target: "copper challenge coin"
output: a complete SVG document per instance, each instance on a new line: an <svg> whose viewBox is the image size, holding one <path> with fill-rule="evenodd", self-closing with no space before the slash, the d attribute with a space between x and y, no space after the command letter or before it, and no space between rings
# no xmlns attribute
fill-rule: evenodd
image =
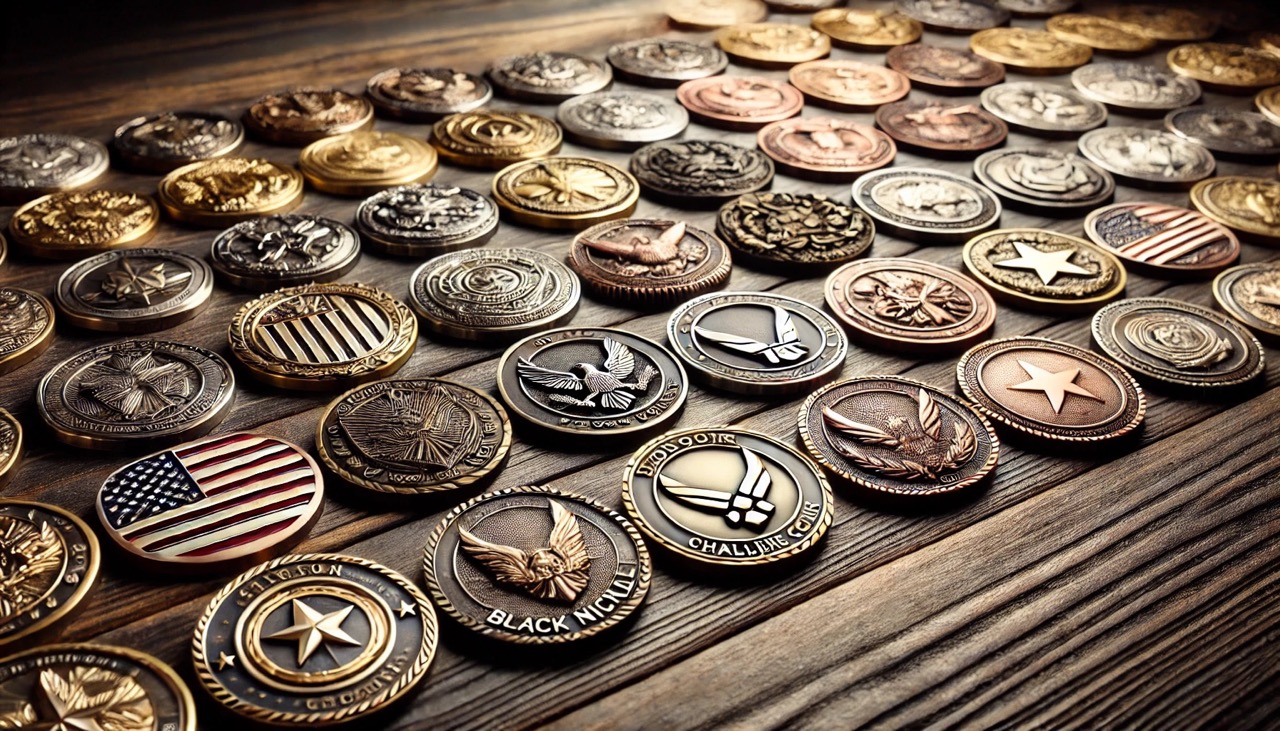
<svg viewBox="0 0 1280 731"><path fill-rule="evenodd" d="M926 28L937 31L952 33L968 33L1006 24L1009 20L1011 14L994 0L896 0L895 7L897 11L922 23Z"/></svg>
<svg viewBox="0 0 1280 731"><path fill-rule="evenodd" d="M795 176L819 180L849 181L868 171L888 165L896 157L897 147L889 136L869 125L824 116L820 117L794 118L773 123L760 130L757 136L758 147L773 159L778 168Z"/></svg>
<svg viewBox="0 0 1280 731"><path fill-rule="evenodd" d="M762 266L781 266L799 269L824 269L857 258L869 250L875 238L875 225L865 213L821 195L798 193L761 193L742 196L721 208L717 218L717 232L736 252Z"/></svg>
<svg viewBox="0 0 1280 731"><path fill-rule="evenodd" d="M813 103L838 109L851 110L865 110L874 108L882 104L899 100L910 92L910 82L905 76L886 67L846 60L821 60L800 64L791 68L788 76L790 83L806 95Z"/></svg>
<svg viewBox="0 0 1280 731"><path fill-rule="evenodd" d="M465 250L435 257L417 269L410 280L410 304L429 329L449 336L472 341L498 341L518 339L545 329L566 324L576 314L582 288L576 275L557 258L532 249L481 248Z"/></svg>
<svg viewBox="0 0 1280 731"><path fill-rule="evenodd" d="M0 374L6 374L30 362L46 351L53 341L55 313L53 306L43 295L33 291L0 284Z"/></svg>
<svg viewBox="0 0 1280 731"><path fill-rule="evenodd" d="M1142 33L1141 28L1125 23L1094 15L1069 13L1054 16L1046 20L1046 30L1061 39L1071 42L1088 46L1099 52L1120 55L1145 53L1155 47L1156 41Z"/></svg>
<svg viewBox="0 0 1280 731"><path fill-rule="evenodd" d="M372 126L374 117L373 105L366 99L337 89L303 88L265 95L251 105L244 114L244 123L249 131L264 141L277 144L301 146L329 136L366 129Z"/></svg>
<svg viewBox="0 0 1280 731"><path fill-rule="evenodd" d="M944 101L913 101L907 100L881 106L875 113L876 124L890 137L902 146L930 151L935 154L967 155L1003 144L1008 134L1008 126L996 116L972 103L951 103Z"/></svg>
<svg viewBox="0 0 1280 731"><path fill-rule="evenodd" d="M483 193L466 188L433 184L417 184L398 187L376 193L363 201L356 210L355 223L360 235L362 246L387 254L410 257L429 257L463 248L479 246L490 240L498 228L498 209Z"/></svg>
<svg viewBox="0 0 1280 731"><path fill-rule="evenodd" d="M1195 278L1212 276L1235 263L1240 254L1240 245L1235 235L1227 228L1203 215L1184 208L1152 202L1126 202L1109 205L1091 212L1084 222L1085 233L1091 240L1122 258L1128 267L1154 275L1172 278Z"/></svg>
<svg viewBox="0 0 1280 731"><path fill-rule="evenodd" d="M1257 112L1243 111L1222 107L1197 106L1170 112L1165 118L1165 127L1174 134L1201 145L1220 155L1247 158L1280 156L1280 126L1274 125L1263 115Z"/></svg>
<svg viewBox="0 0 1280 731"><path fill-rule="evenodd" d="M492 186L492 194L502 212L518 223L541 228L574 230L586 228L599 222L628 217L634 210L639 196L639 183L627 172L602 161L581 157L557 156L512 164L495 175Z"/></svg>
<svg viewBox="0 0 1280 731"><path fill-rule="evenodd" d="M31 134L0 138L0 203L15 203L48 194L86 187L99 178L108 170L109 154L105 146L96 141L74 136L54 134Z"/></svg>
<svg viewBox="0 0 1280 731"><path fill-rule="evenodd" d="M1066 86L1033 82L1009 82L984 89L980 97L983 108L1005 121L1012 129L1050 137L1073 137L1081 133L1101 126L1108 120L1105 106L1084 96L1081 92Z"/></svg>
<svg viewBox="0 0 1280 731"><path fill-rule="evenodd" d="M691 372L711 385L729 391L754 395L795 393L807 390L835 378L843 367L848 348L848 341L841 329L830 317L808 304L790 297L770 293L726 292L703 295L688 301L673 312L667 324L667 336L673 350Z"/></svg>
<svg viewBox="0 0 1280 731"><path fill-rule="evenodd" d="M1228 227L1245 239L1270 246L1280 245L1280 220L1275 213L1280 207L1280 183L1269 179L1244 176L1222 176L1208 179L1196 184L1189 193L1192 206L1201 213L1213 220Z"/></svg>
<svg viewBox="0 0 1280 731"><path fill-rule="evenodd" d="M1208 89L1229 93L1251 93L1265 87L1280 84L1280 58L1265 51L1233 43L1192 43L1176 47L1167 53L1166 62L1174 72L1195 79Z"/></svg>
<svg viewBox="0 0 1280 731"><path fill-rule="evenodd" d="M217 703L242 718L275 726L310 728L342 723L376 713L408 693L423 680L435 654L439 630L434 610L421 591L401 574L364 558L333 554L288 555L251 569L232 580L212 599L197 624L191 646L196 678Z"/></svg>
<svg viewBox="0 0 1280 731"><path fill-rule="evenodd" d="M813 60L827 56L831 49L830 39L825 34L804 26L785 23L766 23L737 24L717 31L716 43L732 59L741 64L769 68L786 68L795 64Z"/></svg>
<svg viewBox="0 0 1280 731"><path fill-rule="evenodd" d="M91 529L75 515L55 506L23 500L0 499L0 531L7 555L14 563L5 574L6 592L5 601L0 604L0 645L6 652L47 637L55 627L68 621L77 612L96 581L101 558L99 544Z"/></svg>
<svg viewBox="0 0 1280 731"><path fill-rule="evenodd" d="M957 379L963 395L984 415L1003 426L1030 437L1058 442L1095 442L1117 438L1134 432L1142 422L1146 409L1146 399L1140 387L1129 373L1112 361L1070 344L1034 337L1016 337L985 342L972 348L963 355L957 366Z"/></svg>
<svg viewBox="0 0 1280 731"><path fill-rule="evenodd" d="M999 299L1032 309L1058 313L1086 312L1119 296L1125 288L1126 272L1119 259L1108 251L1083 239L1040 229L1002 229L982 234L970 240L963 250L964 263L968 272Z"/></svg>
<svg viewBox="0 0 1280 731"><path fill-rule="evenodd" d="M220 115L206 112L170 111L135 118L116 129L113 136L112 149L131 168L153 172L165 172L195 162L227 156L239 148L244 139L244 128L240 123Z"/></svg>
<svg viewBox="0 0 1280 731"><path fill-rule="evenodd" d="M73 191L51 194L29 202L13 213L9 225L14 245L32 255L43 258L72 259L109 250L145 244L154 234L160 217L158 206L151 197L126 191L97 189L86 191Z"/></svg>
<svg viewBox="0 0 1280 731"><path fill-rule="evenodd" d="M674 356L658 344L625 331L605 328L559 328L532 335L508 348L498 364L497 383L502 400L511 411L534 426L551 432L591 437L612 437L657 428L674 419L684 404L688 389L686 373Z"/></svg>
<svg viewBox="0 0 1280 731"><path fill-rule="evenodd" d="M442 612L464 627L490 639L525 645L549 645L580 641L618 626L642 604L652 581L651 558L637 529L627 518L586 497L541 486L521 486L487 493L451 510L431 535L424 550L424 573L430 595Z"/></svg>
<svg viewBox="0 0 1280 731"><path fill-rule="evenodd" d="M935 387L910 379L891 376L874 376L851 379L826 386L809 396L800 407L798 425L801 439L808 453L826 470L848 482L871 490L912 497L947 494L985 480L997 466L1000 448L998 437L988 420L972 406Z"/></svg>
<svg viewBox="0 0 1280 731"><path fill-rule="evenodd" d="M1219 306L1236 320L1270 343L1280 342L1280 265L1272 262L1239 265L1223 272L1216 277L1213 283L1214 296Z"/></svg>
<svg viewBox="0 0 1280 731"><path fill-rule="evenodd" d="M83 260L69 268L59 277L55 292L57 305L64 319L77 326L99 331L140 333L165 329L194 318L206 308L213 290L213 273L209 265L199 259L168 249L143 248L108 252Z"/></svg>
<svg viewBox="0 0 1280 731"><path fill-rule="evenodd" d="M554 155L561 148L562 132L556 122L541 116L524 112L479 109L446 117L433 126L430 140L442 157L455 164L470 167L500 169L515 162Z"/></svg>
<svg viewBox="0 0 1280 731"><path fill-rule="evenodd" d="M49 644L4 659L0 664L0 692L5 700L4 713L15 721L11 728L50 729L153 729L168 731L197 731L196 708L191 693L174 670L154 657L128 648L94 644Z"/></svg>
<svg viewBox="0 0 1280 731"><path fill-rule="evenodd" d="M713 234L680 222L655 219L626 219L597 225L577 235L570 247L568 262L589 290L609 300L645 307L659 307L680 302L691 296L719 287L728 279L731 268L731 257L725 244Z"/></svg>
<svg viewBox="0 0 1280 731"><path fill-rule="evenodd" d="M109 475L99 490L96 501L97 514L107 535L130 557L154 569L173 572L210 572L245 567L284 552L301 541L320 517L325 489L319 469L308 453L290 443L263 434L235 433L209 437L135 460Z"/></svg>
<svg viewBox="0 0 1280 731"><path fill-rule="evenodd" d="M9 412L0 407L0 487L6 485L12 477L21 461L23 445L23 431L20 422Z"/></svg>
<svg viewBox="0 0 1280 731"><path fill-rule="evenodd" d="M1005 77L1004 66L965 50L946 48L916 43L890 49L886 56L887 67L903 74L915 85L941 93L966 93L1001 83Z"/></svg>
<svg viewBox="0 0 1280 731"><path fill-rule="evenodd" d="M668 0L662 4L673 26L693 30L712 30L726 26L760 21L767 17L769 10L762 0Z"/></svg>
<svg viewBox="0 0 1280 731"><path fill-rule="evenodd" d="M492 97L492 88L483 78L453 68L392 68L376 74L366 84L366 95L379 113L390 117L416 122L434 121L451 114L471 111L489 102Z"/></svg>
<svg viewBox="0 0 1280 731"><path fill-rule="evenodd" d="M633 83L651 86L677 86L685 81L720 74L727 66L728 60L723 51L714 46L669 38L648 38L613 45L608 50L606 59L613 69L615 75Z"/></svg>
<svg viewBox="0 0 1280 731"><path fill-rule="evenodd" d="M895 351L931 354L963 349L983 340L989 335L996 317L996 306L990 295L976 282L957 271L924 261L902 258L873 258L850 263L833 272L826 282L824 289L827 306L851 332L854 339Z"/></svg>
<svg viewBox="0 0 1280 731"><path fill-rule="evenodd" d="M613 79L610 67L605 63L577 54L561 52L536 52L527 54L503 57L492 61L486 69L486 75L499 91L508 97L542 103L561 102L578 95L599 91L609 87Z"/></svg>
<svg viewBox="0 0 1280 731"><path fill-rule="evenodd" d="M314 391L348 388L387 376L398 370L411 356L417 344L417 322L409 308L382 290L363 284L328 283L285 288L261 296L239 308L227 333L232 353L256 379L283 388Z"/></svg>
<svg viewBox="0 0 1280 731"><path fill-rule="evenodd" d="M415 495L463 488L489 476L503 464L511 443L511 427L505 409L485 393L461 384L439 379L377 381L346 392L328 405L316 428L317 452L325 466L351 484L376 492Z"/></svg>
<svg viewBox="0 0 1280 731"><path fill-rule="evenodd" d="M705 568L751 569L796 557L813 548L825 534L832 521L833 500L830 485L815 464L797 450L761 433L740 429L710 428L669 432L641 446L624 468L622 499L624 507L648 539L678 557Z"/></svg>
<svg viewBox="0 0 1280 731"><path fill-rule="evenodd" d="M437 167L437 152L429 144L404 134L376 131L359 131L328 137L310 144L300 153L299 166L304 177L316 189L336 195L365 196L392 186L423 182L435 174Z"/></svg>
<svg viewBox="0 0 1280 731"><path fill-rule="evenodd" d="M798 115L803 107L803 94L790 84L759 76L716 76L684 82L676 91L677 99L695 120L707 125L737 130L755 130L770 123Z"/></svg>
<svg viewBox="0 0 1280 731"><path fill-rule="evenodd" d="M882 10L831 8L815 12L811 23L812 27L828 35L833 45L856 50L876 51L916 42L922 34L922 25L916 20L900 13Z"/></svg>
<svg viewBox="0 0 1280 731"><path fill-rule="evenodd" d="M1091 326L1093 340L1099 349L1122 366L1141 377L1172 387L1196 389L1233 387L1253 381L1263 373L1264 359L1260 343L1240 325L1220 314L1198 306L1170 299L1149 297L1116 301L1095 313Z"/></svg>
<svg viewBox="0 0 1280 731"><path fill-rule="evenodd" d="M680 135L688 125L689 113L676 102L656 94L628 91L607 91L581 95L561 103L557 113L557 120L570 139L583 145L605 149L634 149L650 143Z"/></svg>
<svg viewBox="0 0 1280 731"><path fill-rule="evenodd" d="M975 53L1024 73L1037 74L1058 74L1068 72L1089 62L1092 56L1092 49L1088 46L1064 40L1048 31L1019 28L992 28L975 33L970 40L971 49Z"/></svg>
<svg viewBox="0 0 1280 731"><path fill-rule="evenodd" d="M753 193L770 186L776 170L770 158L758 149L744 147L727 142L708 140L677 140L646 145L631 156L630 169L646 195L669 205L687 208L715 207L742 194Z"/></svg>
<svg viewBox="0 0 1280 731"><path fill-rule="evenodd" d="M1110 201L1114 195L1115 181L1106 170L1080 156L1051 149L1015 148L984 153L974 161L974 174L979 181L998 195L1006 204L1042 214L1069 215L1094 208Z"/></svg>
<svg viewBox="0 0 1280 731"><path fill-rule="evenodd" d="M1080 137L1078 146L1082 155L1109 172L1119 180L1134 185L1156 188L1189 188L1197 182L1212 175L1216 167L1216 161L1208 149L1199 144L1170 133L1141 127L1111 126L1091 131Z"/></svg>
<svg viewBox="0 0 1280 731"><path fill-rule="evenodd" d="M335 220L307 214L284 214L251 219L237 224L219 234L212 243L210 257L214 269L234 285L254 291L265 291L308 282L328 282L339 278L355 267L360 255L359 237L350 227Z"/></svg>
<svg viewBox="0 0 1280 731"><path fill-rule="evenodd" d="M303 178L297 170L262 159L228 157L184 166L168 174L159 184L159 199L166 213L175 220L201 226L222 227L252 218L286 212L296 207L303 198Z"/></svg>
<svg viewBox="0 0 1280 731"><path fill-rule="evenodd" d="M1091 63L1073 71L1071 77L1073 85L1086 96L1117 110L1135 114L1160 114L1192 104L1201 97L1201 86L1194 80L1176 75L1147 64L1132 62L1113 62L1109 63Z"/></svg>
<svg viewBox="0 0 1280 731"><path fill-rule="evenodd" d="M988 189L967 178L931 168L894 168L874 171L859 178L852 186L853 202L876 222L876 226L901 237L927 243L937 242L944 243L962 242L974 235L993 228L998 224L1002 211L1001 203Z"/></svg>

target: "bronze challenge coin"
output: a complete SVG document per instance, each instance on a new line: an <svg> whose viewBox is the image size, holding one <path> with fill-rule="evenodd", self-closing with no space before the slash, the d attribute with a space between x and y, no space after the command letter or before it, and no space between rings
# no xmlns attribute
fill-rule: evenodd
<svg viewBox="0 0 1280 731"><path fill-rule="evenodd" d="M431 535L424 550L424 572L429 593L444 614L464 627L490 639L524 645L557 645L586 639L621 624L642 604L652 580L651 560L640 534L628 519L589 498L540 486L521 486L487 493L451 510Z"/></svg>
<svg viewBox="0 0 1280 731"><path fill-rule="evenodd" d="M806 95L813 103L838 109L851 110L865 110L874 108L882 104L899 100L910 92L910 82L904 75L886 67L846 60L819 60L800 64L792 67L788 75L789 82Z"/></svg>
<svg viewBox="0 0 1280 731"><path fill-rule="evenodd" d="M303 194L303 176L292 167L281 166L264 159L228 157L185 165L168 174L159 184L159 200L166 213L175 220L199 226L222 227L252 218L282 213L293 209L301 202Z"/></svg>
<svg viewBox="0 0 1280 731"><path fill-rule="evenodd" d="M715 235L682 222L654 219L627 219L599 224L577 235L570 247L568 261L587 289L607 299L643 307L654 307L672 304L722 285L729 277L731 260L728 248Z"/></svg>
<svg viewBox="0 0 1280 731"><path fill-rule="evenodd" d="M170 111L135 118L116 129L112 142L113 151L130 167L148 172L165 172L195 162L227 156L236 150L244 141L244 128L239 122L208 112Z"/></svg>
<svg viewBox="0 0 1280 731"><path fill-rule="evenodd" d="M224 708L243 718L276 726L310 728L342 723L379 712L412 690L424 678L435 653L439 631L434 610L419 589L399 573L363 558L333 554L288 555L254 568L231 580L209 603L196 626L192 643L192 657L197 678L211 697Z"/></svg>
<svg viewBox="0 0 1280 731"><path fill-rule="evenodd" d="M888 165L896 155L896 146L891 138L873 127L832 117L817 117L794 118L773 123L760 130L756 139L760 149L772 158L779 169L796 176L818 180L849 181L866 172Z"/></svg>
<svg viewBox="0 0 1280 731"><path fill-rule="evenodd" d="M862 176L852 186L853 202L876 222L877 227L907 239L923 242L961 242L998 224L1003 209L999 201L987 188L967 178L931 168L894 168L875 171Z"/></svg>
<svg viewBox="0 0 1280 731"><path fill-rule="evenodd" d="M1139 127L1110 126L1083 134L1077 144L1082 155L1109 172L1118 179L1131 185L1158 188L1189 188L1197 182L1212 175L1216 166L1216 161L1208 149L1197 143L1167 132Z"/></svg>
<svg viewBox="0 0 1280 731"><path fill-rule="evenodd" d="M976 282L957 271L924 261L902 258L878 258L851 262L832 273L824 287L826 304L857 340L895 351L932 354L963 349L985 339L995 323L996 307L990 295Z"/></svg>
<svg viewBox="0 0 1280 731"><path fill-rule="evenodd" d="M674 352L693 374L715 387L734 392L754 395L795 393L808 390L836 377L843 367L848 348L848 341L841 329L828 315L800 300L772 293L727 292L707 294L688 301L673 312L667 324L667 336Z"/></svg>
<svg viewBox="0 0 1280 731"><path fill-rule="evenodd" d="M907 100L884 105L877 109L875 116L877 126L902 146L929 151L933 153L966 155L1003 144L1008 134L1008 126L996 116L972 103L952 103L944 101L915 101Z"/></svg>
<svg viewBox="0 0 1280 731"><path fill-rule="evenodd" d="M970 46L974 53L1025 73L1036 74L1058 74L1068 72L1089 62L1092 56L1092 49L1088 46L1064 40L1048 31L1020 28L992 28L975 33L970 40Z"/></svg>
<svg viewBox="0 0 1280 731"><path fill-rule="evenodd" d="M451 68L392 68L376 74L366 84L366 95L380 114L413 122L435 121L444 116L473 110L489 102L492 97L492 89L482 77Z"/></svg>
<svg viewBox="0 0 1280 731"><path fill-rule="evenodd" d="M85 187L99 178L108 170L109 154L106 147L97 141L68 135L50 134L31 134L0 138L0 203L15 203L48 194Z"/></svg>
<svg viewBox="0 0 1280 731"><path fill-rule="evenodd" d="M963 255L966 270L997 298L1030 309L1056 313L1086 312L1119 296L1125 288L1126 272L1118 258L1101 247L1079 238L1041 229L1002 229L975 236L964 246Z"/></svg>
<svg viewBox="0 0 1280 731"><path fill-rule="evenodd" d="M916 43L890 49L886 55L886 63L888 67L903 74L915 85L941 93L964 93L1001 83L1006 76L1003 65L965 50L946 48Z"/></svg>
<svg viewBox="0 0 1280 731"><path fill-rule="evenodd" d="M639 196L639 183L628 173L608 163L584 157L557 156L512 164L495 175L492 186L492 195L502 212L515 222L541 228L576 230L589 227L599 222L628 217L634 210Z"/></svg>
<svg viewBox="0 0 1280 731"><path fill-rule="evenodd" d="M974 160L974 175L980 182L999 196L1006 204L1046 215L1069 215L1091 209L1110 201L1114 194L1115 181L1106 170L1078 155L1050 149L1015 148L984 153Z"/></svg>
<svg viewBox="0 0 1280 731"><path fill-rule="evenodd" d="M392 186L423 182L435 174L437 166L437 153L429 144L404 134L376 131L359 131L328 137L312 143L300 152L299 166L304 177L316 189L336 195L365 196Z"/></svg>
<svg viewBox="0 0 1280 731"><path fill-rule="evenodd" d="M469 247L479 246L491 239L498 227L498 210L489 198L476 191L466 188L433 184L417 184L398 187L379 192L362 201L355 213L355 223L360 235L362 245L385 254L410 257L428 257Z"/></svg>
<svg viewBox="0 0 1280 731"><path fill-rule="evenodd" d="M9 412L0 407L0 487L5 486L11 479L21 461L23 442L23 431L20 422Z"/></svg>
<svg viewBox="0 0 1280 731"><path fill-rule="evenodd" d="M686 208L714 207L743 194L755 192L770 186L774 176L774 166L769 157L757 149L744 147L727 142L707 140L676 140L646 145L631 156L630 170L647 196L670 205Z"/></svg>
<svg viewBox="0 0 1280 731"><path fill-rule="evenodd" d="M1085 233L1091 240L1122 258L1128 267L1154 275L1175 278L1212 276L1235 263L1240 254L1240 245L1235 235L1228 229L1203 215L1187 209L1153 202L1128 202L1109 205L1091 212L1084 222Z"/></svg>
<svg viewBox="0 0 1280 731"><path fill-rule="evenodd" d="M140 333L166 329L196 317L206 308L213 290L213 272L206 262L169 249L141 248L107 252L84 260L68 268L59 278L55 292L57 305L64 319L77 326L98 331Z"/></svg>
<svg viewBox="0 0 1280 731"><path fill-rule="evenodd" d="M316 434L317 451L324 465L349 483L376 492L412 495L459 489L478 482L495 472L505 460L511 443L511 426L505 410L487 394L459 383L437 379L375 381L347 392L329 404L318 424Z"/></svg>
<svg viewBox="0 0 1280 731"><path fill-rule="evenodd" d="M217 273L236 286L255 291L265 291L306 282L328 282L341 277L355 267L360 255L359 237L350 227L335 220L307 214L284 214L251 219L237 224L219 234L212 243L210 258Z"/></svg>
<svg viewBox="0 0 1280 731"><path fill-rule="evenodd" d="M99 544L92 530L75 515L58 507L24 500L0 499L0 532L5 544L5 550L13 564L6 573L6 597L0 608L0 647L6 652L48 637L57 625L66 623L77 612L96 581L101 558Z"/></svg>
<svg viewBox="0 0 1280 731"><path fill-rule="evenodd" d="M1218 275L1213 282L1214 297L1220 307L1236 320L1270 343L1280 342L1280 264L1267 262L1241 265L1227 270Z"/></svg>
<svg viewBox="0 0 1280 731"><path fill-rule="evenodd" d="M556 123L544 117L524 112L479 109L446 117L433 126L430 141L442 157L456 165L494 169L500 169L515 162L549 156L559 151L562 141L562 131Z"/></svg>
<svg viewBox="0 0 1280 731"><path fill-rule="evenodd" d="M244 113L244 123L249 131L264 141L277 144L301 146L329 136L366 129L372 126L374 117L372 104L366 99L337 89L302 88L265 95L252 104Z"/></svg>
<svg viewBox="0 0 1280 731"><path fill-rule="evenodd" d="M143 245L154 235L159 219L159 209L152 197L124 191L98 189L54 193L29 202L14 212L8 224L14 245L32 255L44 258L73 259L114 249Z"/></svg>
<svg viewBox="0 0 1280 731"><path fill-rule="evenodd" d="M622 499L624 507L646 537L666 551L701 568L741 570L769 566L775 562L796 557L814 548L832 523L833 500L830 485L815 464L795 449L761 433L741 429L711 428L669 432L641 446L624 468Z"/></svg>
<svg viewBox="0 0 1280 731"><path fill-rule="evenodd" d="M1189 193L1192 206L1201 213L1213 220L1226 226L1247 240L1271 246L1280 245L1280 222L1273 213L1280 208L1280 183L1273 180L1243 176L1222 176L1208 179L1196 184Z"/></svg>
<svg viewBox="0 0 1280 731"><path fill-rule="evenodd" d="M954 492L984 480L996 469L1001 445L991 424L975 408L933 386L912 379L890 376L869 376L833 383L810 395L800 407L798 424L801 440L809 454L830 473L862 488L904 496L928 496Z"/></svg>
<svg viewBox="0 0 1280 731"><path fill-rule="evenodd" d="M715 46L670 38L657 37L615 44L609 48L606 59L612 67L615 75L633 83L651 86L677 86L684 81L721 74L729 63L725 53Z"/></svg>
<svg viewBox="0 0 1280 731"><path fill-rule="evenodd" d="M963 395L985 416L1025 436L1058 442L1095 442L1117 438L1134 432L1142 422L1146 409L1146 399L1140 387L1130 374L1112 361L1070 344L1034 337L1017 337L989 341L973 347L963 355L957 366L957 379Z"/></svg>
<svg viewBox="0 0 1280 731"><path fill-rule="evenodd" d="M8 373L35 359L53 343L55 313L53 306L42 294L21 288L0 285L0 332L0 375Z"/></svg>
<svg viewBox="0 0 1280 731"><path fill-rule="evenodd" d="M503 57L492 61L486 69L486 74L498 91L511 98L543 103L561 102L578 95L599 91L608 87L612 81L612 72L607 64L578 54L559 52L535 52L527 54Z"/></svg>
<svg viewBox="0 0 1280 731"><path fill-rule="evenodd" d="M735 252L761 266L816 270L825 269L861 256L869 250L875 238L875 225L865 213L821 195L801 193L759 193L744 195L722 207L717 218L717 231Z"/></svg>
<svg viewBox="0 0 1280 731"><path fill-rule="evenodd" d="M729 57L738 63L767 68L786 68L796 64L824 57L830 53L831 43L828 36L805 26L785 23L748 23L721 28L716 34L716 42Z"/></svg>
<svg viewBox="0 0 1280 731"><path fill-rule="evenodd" d="M876 51L916 42L920 38L923 29L919 21L899 13L883 10L851 9L839 7L821 10L813 15L811 26L828 35L833 45L858 50Z"/></svg>
<svg viewBox="0 0 1280 731"><path fill-rule="evenodd" d="M754 130L770 123L798 115L803 107L803 94L790 84L759 76L715 76L684 82L676 91L677 99L695 120L707 125L737 130Z"/></svg>

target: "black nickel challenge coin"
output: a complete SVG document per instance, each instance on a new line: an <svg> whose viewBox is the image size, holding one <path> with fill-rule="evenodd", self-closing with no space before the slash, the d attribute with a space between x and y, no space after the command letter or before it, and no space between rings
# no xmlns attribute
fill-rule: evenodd
<svg viewBox="0 0 1280 731"><path fill-rule="evenodd" d="M771 159L758 149L744 147L727 142L707 140L680 140L653 143L638 150L631 157L630 169L647 196L683 208L698 208L715 207L740 195L756 192L770 186L776 170Z"/></svg>
<svg viewBox="0 0 1280 731"><path fill-rule="evenodd" d="M388 189L372 195L361 203L355 214L355 223L364 244L370 248L388 254L413 257L431 256L483 244L492 238L498 227L498 212L496 206L483 194L467 188L434 184L415 184Z"/></svg>
<svg viewBox="0 0 1280 731"><path fill-rule="evenodd" d="M218 235L213 242L210 256L214 269L234 285L254 291L270 291L285 286L336 280L351 270L358 261L360 253L360 238L351 228L335 220L307 214L284 214L251 219L237 224Z"/></svg>

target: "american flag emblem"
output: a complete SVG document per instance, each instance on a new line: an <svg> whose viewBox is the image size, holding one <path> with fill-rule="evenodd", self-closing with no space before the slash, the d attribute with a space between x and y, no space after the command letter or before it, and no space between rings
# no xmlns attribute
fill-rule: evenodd
<svg viewBox="0 0 1280 731"><path fill-rule="evenodd" d="M391 329L391 322L372 305L361 298L336 296L303 297L277 308L261 321L257 331L260 342L276 357L299 363L328 364L357 359L375 351L385 344Z"/></svg>
<svg viewBox="0 0 1280 731"><path fill-rule="evenodd" d="M265 435L238 433L197 441L135 461L113 473L105 482L98 496L98 513L115 540L130 551L152 559L202 563L233 560L253 555L285 541L306 529L319 514L323 496L323 482L312 458L293 445Z"/></svg>

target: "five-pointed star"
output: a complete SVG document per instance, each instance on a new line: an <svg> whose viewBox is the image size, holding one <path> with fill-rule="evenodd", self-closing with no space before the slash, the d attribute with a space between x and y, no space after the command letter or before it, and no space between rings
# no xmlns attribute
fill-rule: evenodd
<svg viewBox="0 0 1280 731"><path fill-rule="evenodd" d="M1017 361L1031 379L1021 383L1008 386L1009 389L1029 391L1043 391L1055 413L1059 413L1067 393L1070 393L1100 401L1104 400L1082 387L1074 383L1080 372L1079 368L1069 369L1056 372L1050 372L1040 367L1022 360Z"/></svg>
<svg viewBox="0 0 1280 731"><path fill-rule="evenodd" d="M224 652L219 651L218 666L219 671L225 669L225 667L230 666L234 667L235 665L236 655L228 655Z"/></svg>
<svg viewBox="0 0 1280 731"><path fill-rule="evenodd" d="M1023 242L1011 242L1020 257L997 262L996 266L1008 268L1023 269L1035 271L1045 285L1051 283L1056 276L1063 273L1089 276L1093 273L1067 261L1075 252L1075 247L1069 247L1054 251L1043 251Z"/></svg>
<svg viewBox="0 0 1280 731"><path fill-rule="evenodd" d="M323 614L310 607L298 599L294 599L292 604L293 614L293 622L291 626L267 636L267 639L297 640L297 664L300 668L322 643L326 641L342 644L358 646L362 644L341 629L341 625L355 606L350 605L340 610Z"/></svg>
<svg viewBox="0 0 1280 731"><path fill-rule="evenodd" d="M415 615L416 613L414 606L402 600L398 609L396 610L399 614L400 618L403 618L409 615Z"/></svg>

